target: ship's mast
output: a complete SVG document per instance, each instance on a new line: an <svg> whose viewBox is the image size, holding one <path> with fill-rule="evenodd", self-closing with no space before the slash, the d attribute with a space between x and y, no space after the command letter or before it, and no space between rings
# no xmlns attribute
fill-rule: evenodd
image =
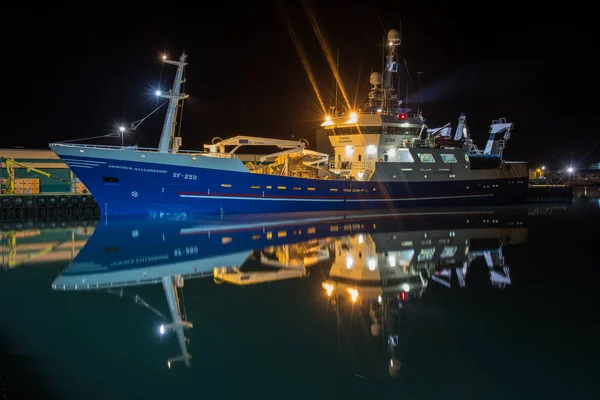
<svg viewBox="0 0 600 400"><path fill-rule="evenodd" d="M370 78L371 90L369 94L369 106L373 109L377 108L377 111L385 115L390 115L395 113L397 107L398 95L394 87L393 74L398 71L398 63L396 53L396 47L401 44L400 30L392 29L388 32L387 39L388 53L382 66L383 73L377 72L372 72Z"/></svg>
<svg viewBox="0 0 600 400"><path fill-rule="evenodd" d="M388 33L388 44L389 48L387 57L386 58L385 72L383 83L382 111L386 114L391 114L395 108L396 104L394 104L397 100L397 95L395 92L392 74L398 70L398 63L396 57L396 47L401 44L400 32L395 29L391 29Z"/></svg>
<svg viewBox="0 0 600 400"><path fill-rule="evenodd" d="M188 97L188 95L180 92L181 85L183 77L184 66L188 64L185 61L187 55L183 52L178 61L167 60L166 57L163 57L163 62L169 64L176 65L178 66L172 90L167 93L159 95L160 97L170 99L170 100L161 135L158 148L160 153L167 153L171 148L174 130L175 118L179 101Z"/></svg>
<svg viewBox="0 0 600 400"><path fill-rule="evenodd" d="M170 369L172 362L183 361L189 368L191 356L188 352L187 347L187 340L184 333L184 328L192 328L193 324L182 319L176 289L177 276L175 282L171 276L162 277L163 290L164 289L167 299L172 320L171 324L168 324L161 326L161 334L168 329L175 330L180 347L181 355L171 358L166 362Z"/></svg>

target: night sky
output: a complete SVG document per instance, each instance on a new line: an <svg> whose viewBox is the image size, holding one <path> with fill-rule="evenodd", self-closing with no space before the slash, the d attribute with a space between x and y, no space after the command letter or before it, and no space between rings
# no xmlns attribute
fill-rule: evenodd
<svg viewBox="0 0 600 400"><path fill-rule="evenodd" d="M144 8L122 5L82 3L77 7L50 6L4 9L4 93L2 147L46 148L49 142L106 135L122 124L126 126L150 113L158 103L153 91L171 87L176 67L160 63L162 51L175 60L184 48L188 56L186 92L191 94L184 107L182 131L184 149L199 148L216 136L225 137L240 134L285 138L307 137L313 146L315 131L324 116L288 30L289 23L303 48L326 106L333 100L334 80L301 1L258 1L254 2L213 2L206 8L198 1L193 8L174 1ZM581 159L583 167L600 160L598 125L592 118L597 101L586 73L595 69L588 45L593 29L585 10L563 11L547 3L534 5L481 2L476 3L380 1L349 2L312 0L309 5L333 53L339 48L342 81L352 100L366 101L369 72L381 70L382 37L388 29L402 27L402 48L410 75L408 102L412 108L419 97L416 71L422 71L420 96L424 115L430 128L456 122L461 112L467 113L467 123L476 142L483 148L490 120L505 117L516 125L505 153L506 159L531 161L555 167ZM156 148L164 116L164 107L126 137L126 143ZM101 144L120 144L118 137L101 140Z"/></svg>

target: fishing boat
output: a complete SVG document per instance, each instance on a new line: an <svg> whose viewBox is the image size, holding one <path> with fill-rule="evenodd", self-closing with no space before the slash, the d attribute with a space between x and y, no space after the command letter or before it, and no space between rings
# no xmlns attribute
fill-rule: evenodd
<svg viewBox="0 0 600 400"><path fill-rule="evenodd" d="M449 125L434 129L428 128L421 113L412 114L401 106L397 90L399 31L393 29L388 32L387 58L382 73L373 72L370 77L371 89L367 103L356 110L345 108L325 117L321 125L333 149L332 154L307 149L307 141L245 136L241 135L224 140L216 138L199 151L181 150L182 139L175 129L178 112L187 95L181 91L187 56L184 52L177 61L163 58L163 62L177 67L172 90L157 95L169 101L158 148L145 148L65 143L50 143L50 147L68 166L94 196L103 215L128 215L154 213L250 213L378 209L393 209L407 207L516 203L525 201L528 183L528 163L504 161L502 153L515 125L503 118L492 120L485 149L481 150L475 145L467 129L465 114L461 115L454 136ZM260 157L258 163L243 162L236 152L243 146L271 147L278 151Z"/></svg>

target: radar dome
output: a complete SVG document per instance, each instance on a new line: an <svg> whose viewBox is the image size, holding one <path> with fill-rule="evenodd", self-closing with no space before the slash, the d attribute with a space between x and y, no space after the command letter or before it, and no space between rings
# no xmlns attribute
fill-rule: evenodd
<svg viewBox="0 0 600 400"><path fill-rule="evenodd" d="M380 72L372 72L370 75L370 84L375 86L378 85L382 84L382 76Z"/></svg>
<svg viewBox="0 0 600 400"><path fill-rule="evenodd" d="M391 29L388 33L388 40L391 41L400 41L400 31L395 29Z"/></svg>

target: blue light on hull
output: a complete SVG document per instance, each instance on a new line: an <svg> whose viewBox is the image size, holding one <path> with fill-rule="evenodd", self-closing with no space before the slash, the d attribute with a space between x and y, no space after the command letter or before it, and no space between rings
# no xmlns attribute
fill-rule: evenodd
<svg viewBox="0 0 600 400"><path fill-rule="evenodd" d="M95 197L103 215L133 215L157 212L174 213L255 213L358 210L367 209L394 209L410 207L499 204L517 203L526 201L527 179L495 179L476 181L368 182L343 180L333 181L247 173L209 169L110 160L110 164L90 164L82 157L80 162L70 163L74 172Z"/></svg>

